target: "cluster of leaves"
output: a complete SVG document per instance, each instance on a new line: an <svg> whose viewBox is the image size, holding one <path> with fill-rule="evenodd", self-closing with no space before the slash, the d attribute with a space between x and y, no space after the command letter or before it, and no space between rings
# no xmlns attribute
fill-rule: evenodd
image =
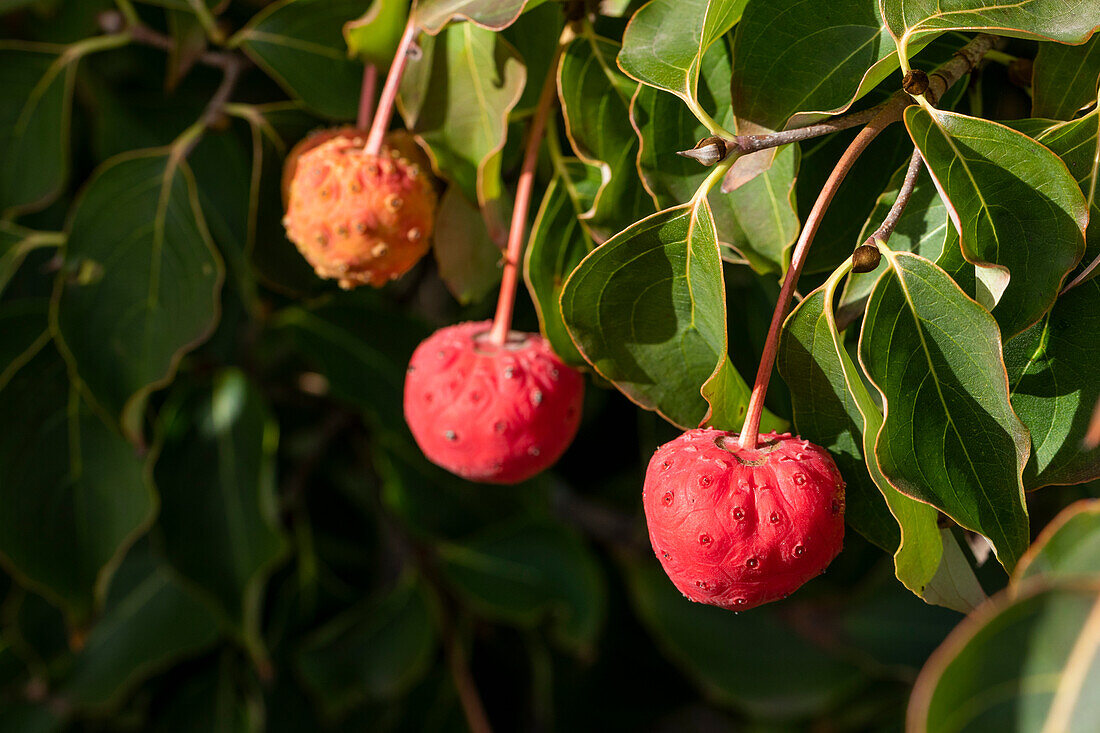
<svg viewBox="0 0 1100 733"><path fill-rule="evenodd" d="M365 62L386 70L411 8L405 0L0 0L0 596L0 730L462 730L482 703L499 729L735 725L737 719L827 721L833 731L898 724L914 677L959 615L1003 589L955 632L923 671L911 714L921 730L997 725L1002 719L1089 729L1081 687L1099 648L1095 504L1069 512L1029 551L1033 531L1071 499L1098 494L1100 450L1080 448L1100 389L1100 282L1089 267L1100 255L1097 6L1089 0L942 3L920 0L670 0L570 3L511 0L421 0L414 14L421 33L401 86L398 108L444 182L433 259L385 291L340 293L316 279L281 232L280 158L311 129L355 119ZM933 69L984 29L1012 40L932 106L914 105L857 161L821 223L806 270L805 296L785 323L766 427L793 427L833 453L848 483L849 544L830 574L785 603L740 615L686 603L665 579L645 542L638 493L648 453L682 426L739 428L770 314L801 223L854 133L843 132L725 160L710 170L675 154L706 136L765 135L878 104L899 88L902 68ZM400 399L405 363L431 327L489 313L525 127L547 74L556 79L560 112L548 127L524 267L530 298L517 320L544 333L565 361L592 370L649 413L604 390L592 390L578 442L556 470L515 489L468 485L426 463L403 426ZM898 196L914 144L926 163L876 273L849 274L848 253L877 228ZM1028 696L1003 702L988 692L1040 673ZM993 707L959 719L963 699L995 700ZM1008 74L1034 58L1030 80Z"/></svg>

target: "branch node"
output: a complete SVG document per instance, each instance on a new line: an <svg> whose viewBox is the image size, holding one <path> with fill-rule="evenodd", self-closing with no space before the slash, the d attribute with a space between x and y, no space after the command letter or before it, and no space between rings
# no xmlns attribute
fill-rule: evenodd
<svg viewBox="0 0 1100 733"><path fill-rule="evenodd" d="M874 271L878 266L881 260L881 253L873 238L869 238L866 242L855 249L852 254L852 271L856 273L866 273Z"/></svg>
<svg viewBox="0 0 1100 733"><path fill-rule="evenodd" d="M725 159L729 152L727 141L717 136L710 136L699 141L692 149L684 151L677 151L678 155L695 160L704 166L710 167Z"/></svg>
<svg viewBox="0 0 1100 733"><path fill-rule="evenodd" d="M912 96L917 96L925 94L929 88L929 77L924 71L917 69L912 69L904 75L902 82L902 89L908 94Z"/></svg>

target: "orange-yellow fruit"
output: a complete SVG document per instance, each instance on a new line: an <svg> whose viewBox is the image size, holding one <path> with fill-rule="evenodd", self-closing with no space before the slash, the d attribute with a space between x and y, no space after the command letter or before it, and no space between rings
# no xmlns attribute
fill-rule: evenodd
<svg viewBox="0 0 1100 733"><path fill-rule="evenodd" d="M321 132L301 144L304 150L288 158L287 212L284 221L287 234L320 277L337 279L344 289L366 284L378 287L408 271L426 253L434 224L436 194L431 180L423 166L404 157L398 149L385 145L379 156L367 155L363 150L366 137L351 129Z"/></svg>

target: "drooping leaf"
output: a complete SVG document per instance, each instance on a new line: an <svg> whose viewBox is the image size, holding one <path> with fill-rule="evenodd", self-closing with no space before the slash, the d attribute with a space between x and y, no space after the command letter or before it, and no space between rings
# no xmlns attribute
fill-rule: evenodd
<svg viewBox="0 0 1100 733"><path fill-rule="evenodd" d="M1055 43L1045 43L1041 44L1034 63L1032 78L1032 117L1069 121L1082 108L1096 102L1100 79L1100 36L1094 36L1091 40L1083 44L1072 46Z"/></svg>
<svg viewBox="0 0 1100 733"><path fill-rule="evenodd" d="M874 446L882 474L902 493L935 506L966 528L981 533L990 540L1002 565L1011 570L1028 544L1028 520L1021 477L1029 452L1028 433L1011 408L998 328L988 312L968 297L943 269L914 254L885 252L892 269L881 277L868 303L858 351L865 371L883 397L885 417Z"/></svg>
<svg viewBox="0 0 1100 733"><path fill-rule="evenodd" d="M0 512L0 549L7 567L30 586L63 608L77 623L85 623L102 602L105 586L124 551L153 519L156 501L144 460L131 445L93 414L67 379L65 364L54 348L38 341L39 352L12 375L0 392L0 417L10 425L28 425L34 429L3 431L0 435L0 498L7 510ZM39 334L46 330L46 312L41 308L22 313L19 320L36 322ZM1 312L10 312L19 303L7 304ZM5 318L5 339L11 332Z"/></svg>
<svg viewBox="0 0 1100 733"><path fill-rule="evenodd" d="M1075 287L1060 297L1049 314L1033 327L1008 342L1004 354L1009 376L1013 408L1030 431L1032 443L1031 457L1024 472L1024 486L1029 490L1053 484L1072 484L1100 478L1100 448L1086 450L1082 445L1095 404L1100 397L1100 303L1100 281L1093 279Z"/></svg>
<svg viewBox="0 0 1100 733"><path fill-rule="evenodd" d="M59 234L33 231L8 222L0 221L0 295L2 293L28 254L36 249L60 246L63 241L63 236Z"/></svg>
<svg viewBox="0 0 1100 733"><path fill-rule="evenodd" d="M525 254L525 280L539 316L541 330L558 356L574 367L586 364L570 338L561 314L560 297L565 280L596 244L581 215L590 209L602 180L598 169L573 158L555 160L555 174L547 188L531 231Z"/></svg>
<svg viewBox="0 0 1100 733"><path fill-rule="evenodd" d="M212 611L183 587L173 574L150 553L147 544L139 544L129 552L112 579L103 614L90 632L57 694L64 703L78 709L102 709L111 707L131 688L161 668L209 647L219 636L218 623Z"/></svg>
<svg viewBox="0 0 1100 733"><path fill-rule="evenodd" d="M70 143L68 139L73 82L77 65L63 47L0 43L0 106L0 217L23 210L42 208L60 193L69 172Z"/></svg>
<svg viewBox="0 0 1100 733"><path fill-rule="evenodd" d="M399 106L407 126L427 143L435 165L449 181L459 186L469 201L476 201L483 208L503 209L504 186L501 175L501 152L506 140L508 115L520 99L527 79L525 67L519 54L501 35L468 22L446 27L437 37L420 35L420 58L411 59L402 82Z"/></svg>
<svg viewBox="0 0 1100 733"><path fill-rule="evenodd" d="M1024 0L1006 3L999 0L957 0L947 3L936 0L878 0L879 11L905 56L917 52L914 43L920 38L950 30L986 30L997 35L1055 41L1072 44L1086 40L1100 24L1100 8L1091 0Z"/></svg>
<svg viewBox="0 0 1100 733"><path fill-rule="evenodd" d="M600 239L606 239L653 212L653 203L639 182L634 166L638 142L628 117L630 99L638 85L615 68L615 58L619 50L618 44L605 38L588 35L575 38L565 49L559 71L559 91L567 132L574 151L583 162L600 167L604 183L597 193L592 208L582 216Z"/></svg>
<svg viewBox="0 0 1100 733"><path fill-rule="evenodd" d="M437 243L433 249L440 276L458 302L464 305L481 300L496 288L502 276L501 262L503 254L491 238L481 214L465 198L457 188L449 187L442 197L437 210L435 223Z"/></svg>
<svg viewBox="0 0 1100 733"><path fill-rule="evenodd" d="M211 595L251 652L258 657L264 656L260 627L261 604L265 580L288 548L275 507L275 453L278 441L278 427L256 386L241 371L230 369L217 374L210 390L185 388L161 411L159 431L162 443L154 472L161 499L161 508L157 522L166 555L173 568Z"/></svg>
<svg viewBox="0 0 1100 733"><path fill-rule="evenodd" d="M961 623L929 660L916 682L908 711L908 731L968 731L1013 730L1022 732L1095 730L1100 724L1100 710L1092 693L1100 652L1100 593L1093 584L1078 586L1049 586L1041 582L1027 585L1018 595L1005 592Z"/></svg>
<svg viewBox="0 0 1100 733"><path fill-rule="evenodd" d="M760 273L780 272L784 264L784 253L797 236L799 221L794 209L793 192L798 165L798 146L786 146L780 150L768 171L728 194L713 190L708 197L714 217L719 240L732 246ZM677 155L676 151L689 149L709 133L704 125L696 120L680 99L647 86L639 86L630 108L631 120L639 138L638 167L643 182L660 207L669 207L690 199L710 171L694 161ZM703 56L699 72L697 98L704 108L718 110L716 118L722 126L733 127L733 114L729 93L730 57L726 44L716 43Z"/></svg>
<svg viewBox="0 0 1100 733"><path fill-rule="evenodd" d="M48 329L48 300L44 298L25 298L2 303L0 307L0 330L5 336L0 341L0 391L26 363L37 355L50 340Z"/></svg>
<svg viewBox="0 0 1100 733"><path fill-rule="evenodd" d="M522 626L533 626L549 616L559 641L573 649L591 649L596 642L606 610L606 590L599 567L591 553L579 537L556 524L521 521L509 525L488 530L464 542L440 545L442 571L453 589L471 608L486 616Z"/></svg>
<svg viewBox="0 0 1100 733"><path fill-rule="evenodd" d="M342 614L319 628L306 639L298 657L298 667L305 683L331 716L338 715L368 698L395 697L405 692L427 672L435 655L437 640L430 597L420 582L408 575L391 591Z"/></svg>
<svg viewBox="0 0 1100 733"><path fill-rule="evenodd" d="M181 680L173 679L162 705L158 706L148 733L187 733L200 730L210 733L246 733L264 728L265 709L259 704L258 695L250 685L247 671L243 669L244 662L230 651L225 651Z"/></svg>
<svg viewBox="0 0 1100 733"><path fill-rule="evenodd" d="M149 393L172 379L181 355L205 339L212 330L218 315L218 298L225 270L207 232L190 169L170 150L143 151L113 159L97 170L75 207L65 250L66 262L79 273L58 290L53 311L59 343L68 360L98 404L120 420L124 434L134 442L140 439L143 408Z"/></svg>
<svg viewBox="0 0 1100 733"><path fill-rule="evenodd" d="M266 7L252 18L229 42L230 47L239 47L292 97L301 101L320 115L335 119L354 119L358 105L363 65L357 60L349 59L342 32L344 24L361 16L364 10L363 0L281 0Z"/></svg>
<svg viewBox="0 0 1100 733"><path fill-rule="evenodd" d="M698 104L697 89L703 58L708 49L737 23L748 0L652 0L636 12L623 35L623 44L618 56L618 64L625 73L637 81L675 94L691 105ZM721 107L707 110L712 115L725 112Z"/></svg>
<svg viewBox="0 0 1100 733"><path fill-rule="evenodd" d="M421 0L417 5L416 11L417 25L429 34L436 35L449 24L468 20L473 24L492 31L499 31L513 23L524 10L530 0Z"/></svg>
<svg viewBox="0 0 1100 733"><path fill-rule="evenodd" d="M975 264L996 266L1007 283L1001 294L991 293L982 303L992 310L1006 339L1035 323L1052 304L1066 276L1082 257L1088 209L1079 187L1061 160L1046 148L1026 136L998 123L948 112L930 112L916 105L905 111L905 123L922 154L959 233L965 258Z"/></svg>
<svg viewBox="0 0 1100 733"><path fill-rule="evenodd" d="M202 24L194 13L170 9L166 9L165 14L172 43L168 56L165 85L167 90L172 91L176 89L181 81L190 71L207 48L207 36Z"/></svg>
<svg viewBox="0 0 1100 733"><path fill-rule="evenodd" d="M343 35L350 54L383 69L387 68L393 59L409 13L410 0L372 0L371 4L361 16L346 23L343 27Z"/></svg>
<svg viewBox="0 0 1100 733"><path fill-rule="evenodd" d="M824 710L855 693L863 684L859 668L816 646L781 622L780 617L765 608L741 614L685 600L666 578L654 558L627 561L624 570L634 610L665 655L714 698L738 708L755 717L777 720L804 718Z"/></svg>
<svg viewBox="0 0 1100 733"><path fill-rule="evenodd" d="M1018 584L1028 579L1040 577L1050 581L1060 581L1095 577L1100 564L1100 499L1085 499L1074 503L1062 510L1045 528L1019 563L1013 576L1013 582Z"/></svg>
<svg viewBox="0 0 1100 733"><path fill-rule="evenodd" d="M583 260L566 282L560 299L564 321L579 350L595 369L640 406L653 410L682 428L695 427L709 410L699 390L721 364L731 371L726 350L725 302L721 260L709 207L705 201L674 207L645 218L604 243ZM735 381L743 414L750 390L738 376ZM714 415L714 420L739 429L737 415Z"/></svg>

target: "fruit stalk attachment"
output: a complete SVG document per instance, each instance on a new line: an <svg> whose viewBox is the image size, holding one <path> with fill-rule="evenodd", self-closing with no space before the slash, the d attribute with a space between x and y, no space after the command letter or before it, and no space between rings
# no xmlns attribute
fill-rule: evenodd
<svg viewBox="0 0 1100 733"><path fill-rule="evenodd" d="M489 341L501 347L505 342L511 327L518 280L518 272L538 159L538 154L553 104L556 99L556 83L558 66L565 46L564 39L559 43L545 79L529 131L511 219L504 266L497 307L489 337Z"/></svg>

